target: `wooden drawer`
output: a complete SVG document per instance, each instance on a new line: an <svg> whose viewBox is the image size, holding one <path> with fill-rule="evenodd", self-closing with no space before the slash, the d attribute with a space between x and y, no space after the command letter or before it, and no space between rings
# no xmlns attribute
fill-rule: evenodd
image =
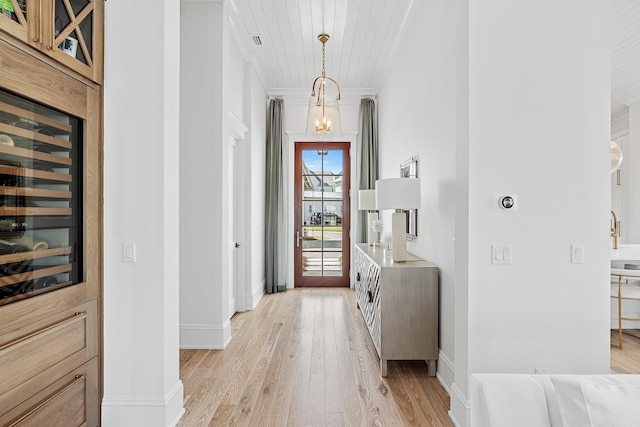
<svg viewBox="0 0 640 427"><path fill-rule="evenodd" d="M5 414L30 397L39 392L42 388L59 380L65 375L94 357L98 354L97 329L97 301L93 300L78 306L65 309L53 315L44 317L36 315L24 314L28 322L22 322L23 326L19 328L0 335L0 408L0 415Z"/></svg>
<svg viewBox="0 0 640 427"><path fill-rule="evenodd" d="M0 416L0 425L10 427L46 426L51 427L77 427L81 426L92 427L98 426L99 422L98 406L94 403L98 397L98 362L96 357L80 367L70 372L46 388L4 415Z"/></svg>

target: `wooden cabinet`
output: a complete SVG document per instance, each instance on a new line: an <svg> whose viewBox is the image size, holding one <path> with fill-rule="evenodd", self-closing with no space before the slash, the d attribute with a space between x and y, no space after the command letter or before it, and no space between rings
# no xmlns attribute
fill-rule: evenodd
<svg viewBox="0 0 640 427"><path fill-rule="evenodd" d="M103 78L103 24L104 2L100 0L4 0L7 4L0 14L0 29L21 42L29 45L72 70L100 84Z"/></svg>
<svg viewBox="0 0 640 427"><path fill-rule="evenodd" d="M12 427L47 426L99 426L99 407L93 406L88 407L86 402L92 402L98 394L98 362L95 358L70 372L11 411L0 417L0 425Z"/></svg>
<svg viewBox="0 0 640 427"><path fill-rule="evenodd" d="M43 62L40 54L0 38L0 62L2 66L0 85L0 235L0 379L0 426L99 426L101 396L102 178L102 87L50 63Z"/></svg>
<svg viewBox="0 0 640 427"><path fill-rule="evenodd" d="M40 302L35 298L12 304L0 309L0 318L8 321L8 327L0 328L0 377L4 378L0 386L0 425L42 425L81 426L89 420L88 427L98 425L98 352L98 309L96 300L91 300L79 305L72 305L85 299L82 288L69 287L63 290L47 294ZM48 413L47 420L52 416L69 421L64 423L43 422L39 424L33 422ZM53 310L47 310L51 303L65 304ZM50 408L61 408L66 405L70 406L56 415L57 410ZM19 322L9 320L17 318L13 315L20 315ZM68 419L66 412L74 412ZM82 420L72 424L71 420ZM60 301L64 297L69 299Z"/></svg>
<svg viewBox="0 0 640 427"><path fill-rule="evenodd" d="M355 269L356 275L355 288L357 301L372 339L381 361L381 375L387 377L387 360L425 360L428 364L428 374L435 377L438 354L438 268L434 265L411 255L408 262L395 263L390 259L384 258L382 249L370 247L366 244L356 244Z"/></svg>

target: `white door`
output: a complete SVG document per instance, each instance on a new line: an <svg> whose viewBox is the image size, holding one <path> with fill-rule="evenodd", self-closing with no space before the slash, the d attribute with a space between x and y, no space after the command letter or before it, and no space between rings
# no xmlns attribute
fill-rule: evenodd
<svg viewBox="0 0 640 427"><path fill-rule="evenodd" d="M228 153L228 166L229 170L228 177L228 196L227 201L229 233L229 246L230 252L228 270L229 284L229 317L233 316L237 311L237 262L239 244L237 240L236 219L236 162L236 140L230 136L230 141Z"/></svg>

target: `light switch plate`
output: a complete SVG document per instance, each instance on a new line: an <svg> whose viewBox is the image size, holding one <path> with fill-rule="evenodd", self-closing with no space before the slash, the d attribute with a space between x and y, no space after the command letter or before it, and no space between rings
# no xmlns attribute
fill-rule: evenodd
<svg viewBox="0 0 640 427"><path fill-rule="evenodd" d="M122 248L123 246L122 261L125 262L135 262L136 258L136 250L135 243L123 243Z"/></svg>
<svg viewBox="0 0 640 427"><path fill-rule="evenodd" d="M584 245L582 244L577 244L573 243L575 244L571 244L571 263L574 264L584 264Z"/></svg>
<svg viewBox="0 0 640 427"><path fill-rule="evenodd" d="M508 265L512 264L512 246L509 244L493 244L492 247L492 264L503 265Z"/></svg>

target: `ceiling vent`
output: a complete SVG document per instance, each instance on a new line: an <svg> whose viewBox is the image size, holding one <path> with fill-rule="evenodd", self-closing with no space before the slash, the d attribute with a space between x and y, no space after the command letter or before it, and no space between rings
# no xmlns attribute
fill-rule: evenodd
<svg viewBox="0 0 640 427"><path fill-rule="evenodd" d="M255 46L261 46L262 44L262 43L261 39L259 35L253 35L251 37Z"/></svg>

